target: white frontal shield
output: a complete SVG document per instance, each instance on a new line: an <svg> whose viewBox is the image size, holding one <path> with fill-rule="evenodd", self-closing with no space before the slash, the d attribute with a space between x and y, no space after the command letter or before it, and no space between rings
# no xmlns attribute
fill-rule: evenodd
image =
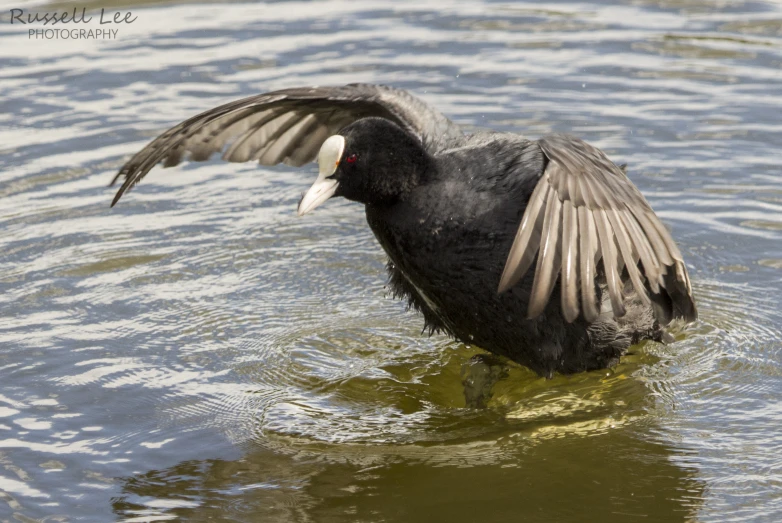
<svg viewBox="0 0 782 523"><path fill-rule="evenodd" d="M312 187L305 193L298 207L298 215L301 216L310 212L331 197L336 192L338 185L338 181L330 177L336 172L345 147L345 138L339 135L333 135L326 140L322 145L318 155L319 175Z"/></svg>

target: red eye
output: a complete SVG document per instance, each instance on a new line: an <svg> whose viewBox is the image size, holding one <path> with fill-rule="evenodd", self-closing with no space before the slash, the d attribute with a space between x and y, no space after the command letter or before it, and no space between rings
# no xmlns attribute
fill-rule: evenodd
<svg viewBox="0 0 782 523"><path fill-rule="evenodd" d="M347 163L351 164L355 163L357 159L357 155L356 154L352 154L346 158Z"/></svg>

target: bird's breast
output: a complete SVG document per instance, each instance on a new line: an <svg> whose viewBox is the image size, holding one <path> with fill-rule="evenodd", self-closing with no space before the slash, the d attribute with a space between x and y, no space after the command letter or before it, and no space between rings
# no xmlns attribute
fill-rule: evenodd
<svg viewBox="0 0 782 523"><path fill-rule="evenodd" d="M427 206L402 202L390 207L382 208L367 206L367 220L374 234L394 265L430 310L445 321L456 312L467 304L488 302L496 298L496 289L513 235L503 233L509 228L495 230L490 212L476 212L470 209L440 206L435 202Z"/></svg>

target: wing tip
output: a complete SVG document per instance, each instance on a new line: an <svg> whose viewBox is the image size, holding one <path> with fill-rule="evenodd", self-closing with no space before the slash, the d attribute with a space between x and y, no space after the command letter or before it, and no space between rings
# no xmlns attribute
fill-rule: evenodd
<svg viewBox="0 0 782 523"><path fill-rule="evenodd" d="M585 321L590 324L595 322L599 316L599 312L595 309L589 309L585 308L583 312L583 316Z"/></svg>
<svg viewBox="0 0 782 523"><path fill-rule="evenodd" d="M541 310L537 310L540 308L536 305L533 309L533 305L531 302L530 304L527 311L526 318L528 320L533 320L537 318L541 315L543 311Z"/></svg>
<svg viewBox="0 0 782 523"><path fill-rule="evenodd" d="M497 294L502 294L511 288L516 282L512 281L512 277L509 270L507 264L504 270L503 270L497 290Z"/></svg>
<svg viewBox="0 0 782 523"><path fill-rule="evenodd" d="M573 323L579 316L579 312L578 308L573 309L573 308L568 307L563 309L563 316L567 323Z"/></svg>
<svg viewBox="0 0 782 523"><path fill-rule="evenodd" d="M121 190L119 190L114 197L110 205L110 208L113 208L118 202L121 198L124 192Z"/></svg>

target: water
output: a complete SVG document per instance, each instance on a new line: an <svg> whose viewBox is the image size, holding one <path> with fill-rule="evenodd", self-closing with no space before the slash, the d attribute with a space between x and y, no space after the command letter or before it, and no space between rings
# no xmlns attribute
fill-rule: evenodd
<svg viewBox="0 0 782 523"><path fill-rule="evenodd" d="M592 3L396 2L381 8L335 0L313 3L113 4L139 18L110 41L28 40L27 28L9 24L5 7L0 30L0 521L146 521L223 519L241 521L776 521L782 518L782 312L782 82L782 6L761 1L643 0ZM384 296L384 259L357 205L333 200L308 217L295 217L296 202L315 177L315 170L210 162L155 170L113 210L107 184L123 160L164 129L202 110L242 96L284 87L359 81L386 83L410 89L462 124L517 131L533 138L552 131L573 131L629 165L630 176L673 231L690 268L702 320L678 333L675 345L639 345L615 370L545 380L513 365L486 409L465 409L460 372L477 350L442 338L421 336L422 319ZM61 10L75 5L18 2L29 11ZM95 15L104 4L86 3Z"/></svg>

